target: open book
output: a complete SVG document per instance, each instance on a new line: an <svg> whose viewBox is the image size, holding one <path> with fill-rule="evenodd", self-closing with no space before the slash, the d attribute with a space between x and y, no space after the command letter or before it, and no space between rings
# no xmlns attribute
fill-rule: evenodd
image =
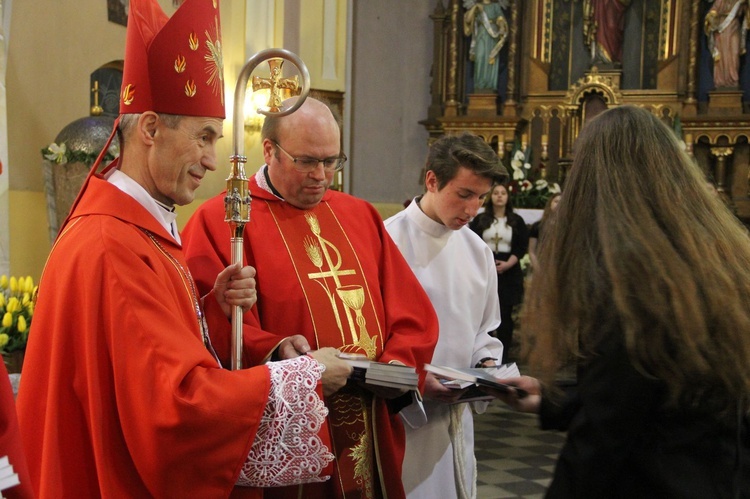
<svg viewBox="0 0 750 499"><path fill-rule="evenodd" d="M12 464L9 461L8 456L0 457L0 491L5 490L20 484L18 475L14 472ZM0 497L2 497L1 493Z"/></svg>
<svg viewBox="0 0 750 499"><path fill-rule="evenodd" d="M418 375L414 367L397 364L383 363L370 360L365 355L342 353L337 354L340 358L348 362L354 368L350 378L368 384L410 390L417 390L418 386Z"/></svg>
<svg viewBox="0 0 750 499"><path fill-rule="evenodd" d="M526 391L513 386L502 383L498 380L521 376L516 363L509 363L498 366L474 368L456 368L445 366L439 366L431 364L425 364L424 369L439 378L444 386L455 389L464 389L468 388L460 400L462 402L474 400L488 400L494 398L478 388L482 386L488 387L501 392L508 392L515 391L520 399L527 395Z"/></svg>

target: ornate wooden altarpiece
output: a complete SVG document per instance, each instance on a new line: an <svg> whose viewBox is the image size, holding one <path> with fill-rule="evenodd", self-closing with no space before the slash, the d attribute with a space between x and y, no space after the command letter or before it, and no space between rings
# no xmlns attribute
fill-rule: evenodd
<svg viewBox="0 0 750 499"><path fill-rule="evenodd" d="M737 88L714 90L711 73L713 64L707 49L704 19L711 4L706 0L632 0L626 12L622 63L618 64L591 64L582 33L583 0L508 0L504 12L508 25L508 37L498 57L500 65L497 92L474 91L472 69L468 54L469 38L464 35L463 21L467 0L438 0L431 18L434 24L434 50L430 104L427 118L421 122L429 132L431 141L442 135L470 131L483 137L506 160L516 141L530 144L533 163L544 167L547 180L563 182L571 159L571 148L586 119L609 107L630 103L646 108L678 130L680 125L687 148L707 175L714 180L720 193L743 221L750 221L750 67L741 56L740 83Z"/></svg>

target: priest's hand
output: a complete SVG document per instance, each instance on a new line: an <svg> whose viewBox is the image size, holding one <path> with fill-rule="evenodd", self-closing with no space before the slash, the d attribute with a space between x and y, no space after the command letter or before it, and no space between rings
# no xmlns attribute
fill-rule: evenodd
<svg viewBox="0 0 750 499"><path fill-rule="evenodd" d="M460 389L454 389L445 387L433 374L428 372L426 375L423 393L424 397L446 403L452 403L457 401L466 390Z"/></svg>
<svg viewBox="0 0 750 499"><path fill-rule="evenodd" d="M256 270L250 266L241 267L239 263L230 265L226 268L217 276L213 290L216 299L225 314L227 318L231 318L231 306L238 306L242 308L243 312L250 310L257 300L256 284L255 280Z"/></svg>
<svg viewBox="0 0 750 499"><path fill-rule="evenodd" d="M276 356L280 360L291 359L308 353L311 349L310 345L304 336L300 335L296 335L285 338L277 347Z"/></svg>
<svg viewBox="0 0 750 499"><path fill-rule="evenodd" d="M326 368L322 375L323 392L325 396L329 396L335 393L346 385L348 379L352 372L352 368L349 363L339 358L337 349L330 347L326 347L315 351L310 352L309 355Z"/></svg>

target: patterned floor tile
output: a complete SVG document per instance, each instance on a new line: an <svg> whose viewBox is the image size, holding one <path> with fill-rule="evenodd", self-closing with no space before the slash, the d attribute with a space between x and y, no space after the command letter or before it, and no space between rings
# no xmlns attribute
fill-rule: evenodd
<svg viewBox="0 0 750 499"><path fill-rule="evenodd" d="M483 414L475 416L475 450L478 472L477 499L485 499L520 498L527 499L543 498L552 477L556 460L565 438L565 433L539 430L537 416L514 412L498 401L489 406L488 410Z"/></svg>

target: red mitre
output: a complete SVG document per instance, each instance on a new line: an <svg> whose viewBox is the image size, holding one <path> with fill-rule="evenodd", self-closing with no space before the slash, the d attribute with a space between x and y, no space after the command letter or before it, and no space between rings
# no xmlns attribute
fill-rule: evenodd
<svg viewBox="0 0 750 499"><path fill-rule="evenodd" d="M178 115L225 118L223 64L220 30L219 0L186 0L169 19L156 0L130 0L120 107L120 114L141 113L147 111Z"/></svg>
<svg viewBox="0 0 750 499"><path fill-rule="evenodd" d="M148 111L176 115L225 118L223 75L223 58L221 46L219 0L184 0L171 19L165 14L156 0L130 0L122 87L120 95L120 114L142 113ZM112 133L91 169L70 209L68 218L61 224L58 235L62 231L87 187L90 177L96 174L119 126L119 116L115 122ZM101 171L101 175L119 165L119 157Z"/></svg>

